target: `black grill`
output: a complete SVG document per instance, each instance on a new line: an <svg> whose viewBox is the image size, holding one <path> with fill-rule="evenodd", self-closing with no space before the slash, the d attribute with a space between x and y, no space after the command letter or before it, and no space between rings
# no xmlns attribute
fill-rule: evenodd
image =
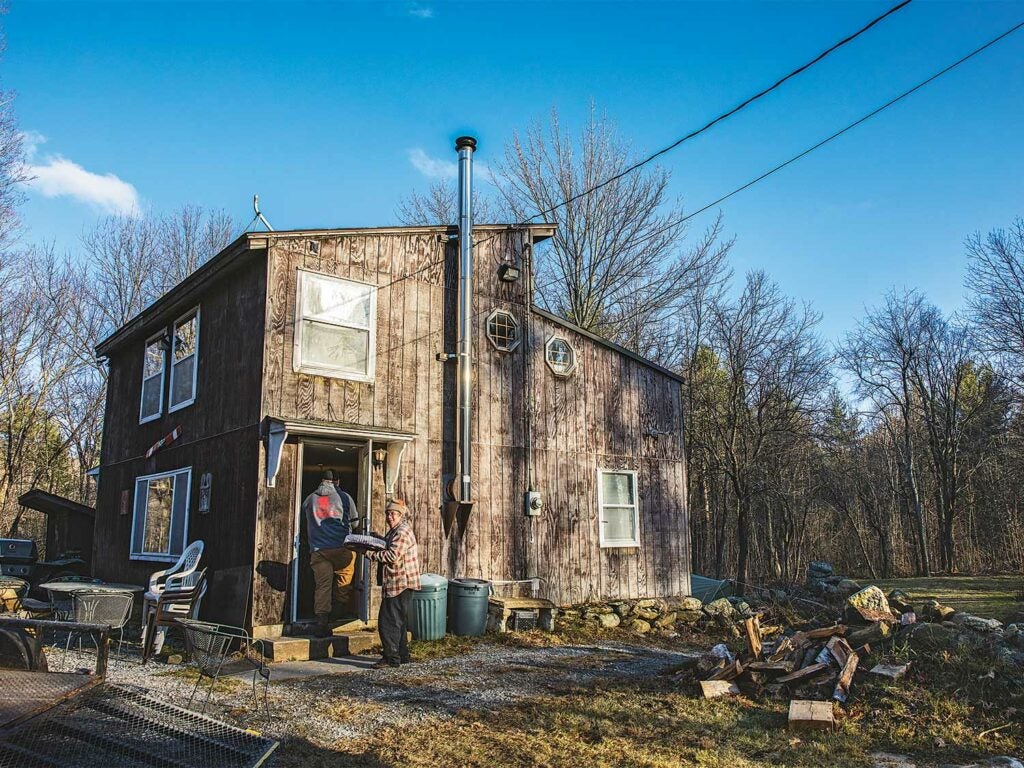
<svg viewBox="0 0 1024 768"><path fill-rule="evenodd" d="M31 576L38 558L38 550L34 540L0 538L0 575L27 578Z"/></svg>

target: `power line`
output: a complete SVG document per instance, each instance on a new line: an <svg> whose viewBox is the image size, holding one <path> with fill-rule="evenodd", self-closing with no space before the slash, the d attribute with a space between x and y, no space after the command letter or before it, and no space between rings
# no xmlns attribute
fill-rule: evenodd
<svg viewBox="0 0 1024 768"><path fill-rule="evenodd" d="M777 89L787 81L801 74L827 57L835 51L853 41L891 15L909 5L912 0L902 1L854 32L823 51L812 59L781 77L771 85L749 97L734 107L716 117L701 127L688 133L671 144L645 157L616 174L565 200L538 212L512 227L520 227L539 217L547 215L575 201L591 194L635 171L659 157L675 149L687 141L700 135L719 123L727 119Z"/></svg>

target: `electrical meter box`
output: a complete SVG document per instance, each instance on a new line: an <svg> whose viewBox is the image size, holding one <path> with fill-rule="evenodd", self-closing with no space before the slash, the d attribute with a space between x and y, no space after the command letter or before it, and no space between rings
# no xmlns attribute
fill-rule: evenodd
<svg viewBox="0 0 1024 768"><path fill-rule="evenodd" d="M527 491L525 498L525 512L526 516L539 516L541 512L543 505L540 492L534 491Z"/></svg>

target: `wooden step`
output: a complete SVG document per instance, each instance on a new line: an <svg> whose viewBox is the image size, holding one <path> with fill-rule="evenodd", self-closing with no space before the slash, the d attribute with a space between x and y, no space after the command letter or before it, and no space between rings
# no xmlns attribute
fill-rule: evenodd
<svg viewBox="0 0 1024 768"><path fill-rule="evenodd" d="M362 630L354 632L347 632L324 638L309 636L280 637L264 639L265 656L272 662L299 661L364 654L381 645L376 630Z"/></svg>

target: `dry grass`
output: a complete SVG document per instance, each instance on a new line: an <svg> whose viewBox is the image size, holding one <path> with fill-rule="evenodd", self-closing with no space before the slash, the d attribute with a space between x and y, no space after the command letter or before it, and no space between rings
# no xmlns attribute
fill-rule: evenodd
<svg viewBox="0 0 1024 768"><path fill-rule="evenodd" d="M874 583L887 592L892 589L903 589L916 601L934 599L957 610L1006 622L1013 619L1014 615L1024 611L1024 577L1019 575L1005 576L944 576L909 578L879 581L866 580L861 583Z"/></svg>

